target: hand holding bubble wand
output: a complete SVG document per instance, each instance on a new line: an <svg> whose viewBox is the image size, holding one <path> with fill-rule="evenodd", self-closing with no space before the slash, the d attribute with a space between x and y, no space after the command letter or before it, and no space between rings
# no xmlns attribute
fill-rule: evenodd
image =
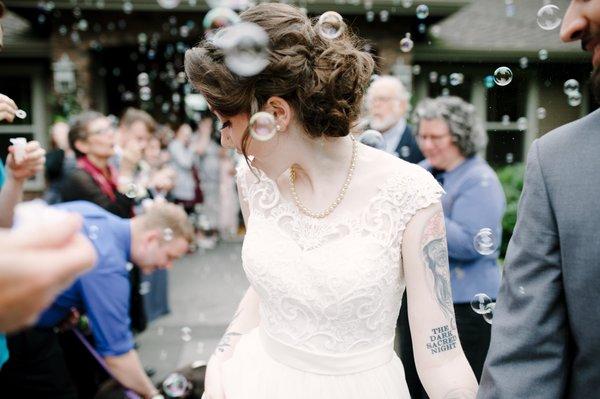
<svg viewBox="0 0 600 399"><path fill-rule="evenodd" d="M16 116L18 119L25 119L27 116L27 112L21 109L19 109L14 101L6 95L0 94L0 121L5 121L12 122Z"/></svg>

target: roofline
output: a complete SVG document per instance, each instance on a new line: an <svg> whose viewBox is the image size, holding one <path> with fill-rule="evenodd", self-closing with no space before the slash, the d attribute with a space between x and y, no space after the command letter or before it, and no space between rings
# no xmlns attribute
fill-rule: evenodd
<svg viewBox="0 0 600 399"><path fill-rule="evenodd" d="M153 12L203 12L212 8L204 1L198 0L196 6L191 6L187 0L182 0L180 5L173 9L165 9L159 6L156 0L134 0L134 11ZM313 2L309 2L306 6L310 12L321 12L333 9L344 13L361 15L367 12L363 4L356 5L352 4L336 4L330 0L316 0ZM428 4L431 16L444 16L454 12L466 5L472 3L473 0L428 0ZM414 15L418 2L415 2L411 7L407 8L395 5L395 0L373 0L372 11L388 10L391 15ZM83 2L77 6L83 10L106 11L121 11L123 7L123 0L105 0L105 5L103 9L98 9L94 2ZM40 0L3 0L8 8L37 8ZM72 0L54 0L55 7L58 9L73 9L73 4Z"/></svg>
<svg viewBox="0 0 600 399"><path fill-rule="evenodd" d="M556 51L549 50L549 58L545 61L538 61L538 51L507 49L500 49L478 48L470 49L446 47L422 46L415 46L412 52L414 62L456 61L467 62L489 62L508 61L517 63L521 57L527 57L530 63L583 63L590 62L590 54L582 51Z"/></svg>

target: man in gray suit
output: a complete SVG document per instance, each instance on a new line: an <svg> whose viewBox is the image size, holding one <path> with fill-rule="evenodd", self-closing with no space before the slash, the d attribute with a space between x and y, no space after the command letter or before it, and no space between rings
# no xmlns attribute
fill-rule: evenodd
<svg viewBox="0 0 600 399"><path fill-rule="evenodd" d="M597 294L600 283L600 248L598 237L600 218L597 202L600 197L600 109L587 116L553 131L534 142L529 153L524 187L519 208L519 219L508 248L502 285L496 306L490 346L478 395L479 399L502 398L597 398L600 394L600 309L597 303ZM596 98L600 103L600 0L572 0L564 18L560 36L563 41L581 40L582 48L593 53L594 70L591 83Z"/></svg>

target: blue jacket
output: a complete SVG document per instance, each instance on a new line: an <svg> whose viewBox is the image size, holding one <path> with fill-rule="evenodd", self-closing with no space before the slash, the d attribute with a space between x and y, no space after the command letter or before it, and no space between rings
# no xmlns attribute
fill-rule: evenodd
<svg viewBox="0 0 600 399"><path fill-rule="evenodd" d="M480 229L489 228L493 231L494 244L499 249L502 236L502 220L506 205L503 189L493 169L480 156L473 156L451 171L440 173L437 178L443 181L443 187L447 194L441 200L445 216L452 288L454 303L470 303L475 294L483 292L495 300L500 286L500 273L498 262L499 250L489 255L482 255L476 249L474 240ZM432 166L425 160L419 164L431 172Z"/></svg>

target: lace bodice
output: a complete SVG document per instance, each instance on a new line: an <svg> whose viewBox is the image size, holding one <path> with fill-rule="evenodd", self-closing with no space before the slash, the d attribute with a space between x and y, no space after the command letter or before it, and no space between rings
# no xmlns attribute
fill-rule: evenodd
<svg viewBox="0 0 600 399"><path fill-rule="evenodd" d="M438 201L443 191L430 174L418 166L398 160L397 169L387 177L375 196L366 202L363 210L355 214L347 214L334 220L310 218L299 212L295 205L281 196L276 183L259 170L253 168L257 178L244 162L238 169L238 184L243 199L249 206L249 219L242 251L243 266L249 281L260 297L261 326L270 336L295 347L313 352L336 353L362 351L381 345L393 339L403 291L405 287L401 259L401 244L403 232L410 219L418 210Z"/></svg>

